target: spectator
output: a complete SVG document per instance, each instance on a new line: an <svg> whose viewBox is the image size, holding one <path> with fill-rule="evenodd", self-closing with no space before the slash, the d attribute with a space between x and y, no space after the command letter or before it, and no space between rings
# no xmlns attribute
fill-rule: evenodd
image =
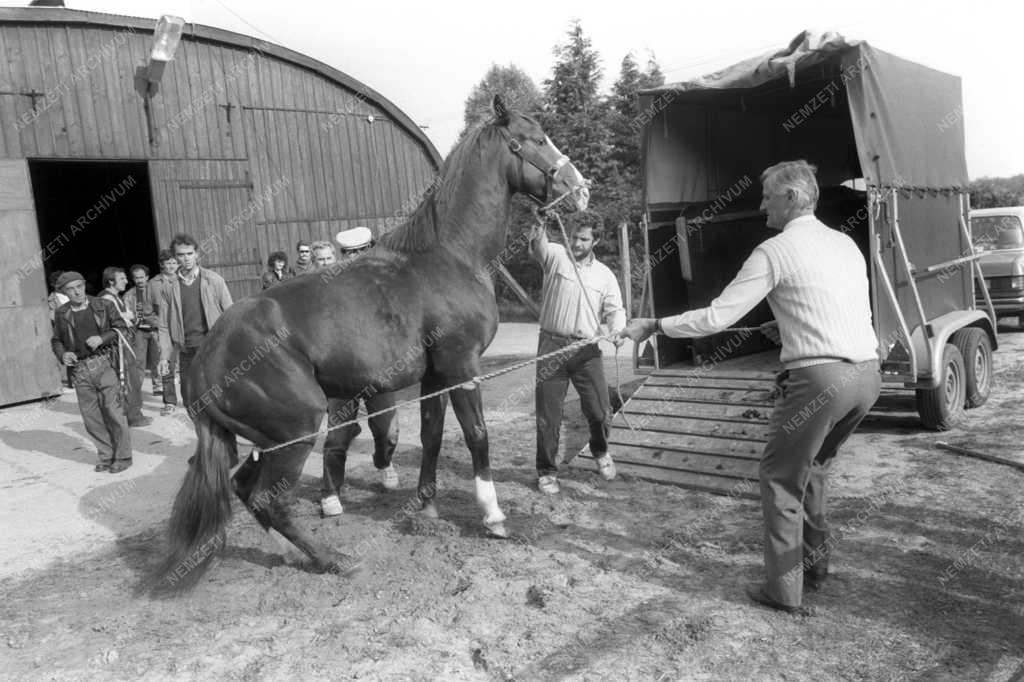
<svg viewBox="0 0 1024 682"><path fill-rule="evenodd" d="M271 253L267 260L267 269L263 274L261 278L262 289L265 290L289 278L294 277L294 273L287 269L287 255L282 251L276 251Z"/></svg>
<svg viewBox="0 0 1024 682"><path fill-rule="evenodd" d="M56 311L51 348L63 364L71 369L79 408L87 432L97 445L99 460L93 471L117 473L126 469L133 463L130 431L122 407L118 381L110 358L118 342L117 331L127 332L127 327L113 302L85 295L85 280L78 272L70 271L61 274L55 283L56 288L70 299Z"/></svg>
<svg viewBox="0 0 1024 682"><path fill-rule="evenodd" d="M135 324L133 347L138 364L150 374L152 392L154 396L162 395L162 387L158 379L157 364L159 360L159 348L157 334L157 315L153 300L153 289L150 285L148 267L141 264L134 264L129 270L134 286L123 295L125 307L134 312Z"/></svg>
<svg viewBox="0 0 1024 682"><path fill-rule="evenodd" d="M334 246L329 241L314 241L311 247L313 256L314 270L322 270L329 267L337 262Z"/></svg>
<svg viewBox="0 0 1024 682"><path fill-rule="evenodd" d="M127 285L127 276L122 268L112 266L104 269L102 276L102 281L105 287L99 296L112 302L125 322L126 329L119 343L121 377L125 387L125 403L127 419L130 426L146 426L153 422L151 418L143 416L141 411L142 399L141 390L144 373L144 359L137 357L134 348L134 329L136 320L134 311L126 306L120 297Z"/></svg>
<svg viewBox="0 0 1024 682"><path fill-rule="evenodd" d="M157 256L162 271L154 276L148 284L151 290L151 298L157 318L158 326L156 335L157 341L158 366L157 371L161 378L161 389L163 405L160 415L165 416L172 414L177 404L177 396L175 384L175 378L178 361L178 349L172 349L166 373L161 373L159 367L159 307L162 296L162 292L165 287L176 282L176 273L178 269L178 262L173 253L170 249L162 249Z"/></svg>
<svg viewBox="0 0 1024 682"><path fill-rule="evenodd" d="M162 377L167 375L173 351L177 350L181 376L184 377L192 360L205 337L220 316L233 302L224 279L217 273L199 266L198 243L188 234L178 234L172 240L170 246L179 265L175 279L161 288L161 295L158 304L158 322L160 345L160 362L158 367ZM185 392L184 381L182 387L182 401L187 405L190 398Z"/></svg>
<svg viewBox="0 0 1024 682"><path fill-rule="evenodd" d="M296 276L309 273L316 269L312 260L312 252L311 243L307 240L301 240L297 242L296 248L297 256L295 264L291 271L293 276Z"/></svg>

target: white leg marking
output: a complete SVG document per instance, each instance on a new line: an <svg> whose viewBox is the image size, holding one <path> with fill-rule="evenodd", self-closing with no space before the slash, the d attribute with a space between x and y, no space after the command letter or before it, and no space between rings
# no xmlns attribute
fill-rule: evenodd
<svg viewBox="0 0 1024 682"><path fill-rule="evenodd" d="M485 481L475 476L475 486L477 502L484 512L484 524L491 524L503 522L506 518L500 509L498 505L495 488L493 481Z"/></svg>

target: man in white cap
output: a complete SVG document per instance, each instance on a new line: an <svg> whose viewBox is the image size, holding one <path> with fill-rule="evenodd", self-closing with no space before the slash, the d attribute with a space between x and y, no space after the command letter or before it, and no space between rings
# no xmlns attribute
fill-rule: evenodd
<svg viewBox="0 0 1024 682"><path fill-rule="evenodd" d="M344 513L338 492L344 480L348 447L362 429L356 422L328 432L323 451L324 470L321 503L321 509L324 516L335 516ZM395 490L399 484L398 474L391 462L398 440L398 423L395 412L391 411L369 419L369 426L375 443L373 461L379 473L382 486L387 490ZM368 414L395 407L395 393L375 393L372 388L367 388L354 400L328 400L329 425L341 424L357 416L360 396ZM335 240L340 249L340 258L331 270L334 275L348 264L352 258L373 245L372 233L368 227L357 227L337 233Z"/></svg>
<svg viewBox="0 0 1024 682"><path fill-rule="evenodd" d="M55 311L54 327L51 348L62 364L70 368L80 412L87 432L97 445L99 461L94 470L100 472L118 473L132 465L132 451L130 431L124 412L117 378L110 357L118 342L118 332L125 333L129 330L120 313L111 301L86 295L84 277L76 271L63 272L55 284L55 289L68 297L69 301Z"/></svg>

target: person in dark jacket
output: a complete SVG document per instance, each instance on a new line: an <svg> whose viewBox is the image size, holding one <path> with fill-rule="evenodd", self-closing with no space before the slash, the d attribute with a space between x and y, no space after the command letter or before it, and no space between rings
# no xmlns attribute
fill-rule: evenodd
<svg viewBox="0 0 1024 682"><path fill-rule="evenodd" d="M282 251L275 251L268 256L267 263L267 270L262 274L261 281L262 289L267 289L287 279L294 277L294 273L288 269L287 258L286 254Z"/></svg>
<svg viewBox="0 0 1024 682"><path fill-rule="evenodd" d="M56 283L56 289L70 298L55 313L54 329L51 346L58 359L71 370L80 412L87 432L97 445L99 460L94 471L117 473L132 465L132 452L130 432L124 412L117 376L111 361L111 354L116 352L119 337L128 331L126 323L116 307L110 301L85 295L85 279L78 272L70 271L62 274Z"/></svg>

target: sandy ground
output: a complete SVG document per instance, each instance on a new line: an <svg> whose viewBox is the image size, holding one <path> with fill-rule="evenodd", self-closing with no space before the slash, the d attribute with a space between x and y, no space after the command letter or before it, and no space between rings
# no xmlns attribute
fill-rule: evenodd
<svg viewBox="0 0 1024 682"><path fill-rule="evenodd" d="M483 388L499 500L509 517L510 541L485 538L472 495L472 469L455 419L449 416L439 471L439 521L409 513L419 455L416 411L400 413L402 437L396 460L403 476L401 490L386 495L375 482L366 433L354 443L344 517L320 520L315 502L321 462L312 456L302 483L300 519L332 546L361 554L365 570L352 580L313 573L303 561L287 557L237 505L224 557L189 597L159 602L133 592L162 553L162 525L194 444L191 428L180 420L157 418L151 427L134 430L136 466L117 476L92 473L94 458L70 392L52 402L0 410L2 552L0 556L0 677L27 679L478 679L482 680L879 679L1011 680L1024 671L1024 474L935 449L937 439L1023 461L1024 333L1007 329L996 357L996 382L990 401L942 436L919 429L911 395L889 390L835 463L831 498L832 522L838 539L833 577L822 592L808 596L808 615L785 615L749 604L741 588L760 574L760 515L757 503L628 478L607 482L588 471L566 471L560 497L540 497L535 488L531 370L503 376ZM534 353L535 325L504 325L486 358L487 371ZM586 439L577 404L568 404L563 444L571 453ZM621 379L634 379L625 353ZM605 353L609 380L616 362Z"/></svg>

